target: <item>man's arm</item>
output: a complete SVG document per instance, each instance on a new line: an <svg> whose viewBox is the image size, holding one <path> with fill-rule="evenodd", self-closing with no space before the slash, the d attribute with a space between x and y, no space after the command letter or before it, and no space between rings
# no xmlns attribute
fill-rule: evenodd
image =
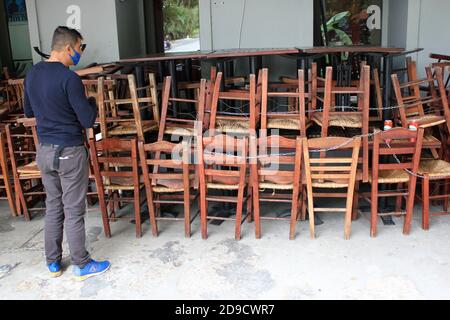
<svg viewBox="0 0 450 320"><path fill-rule="evenodd" d="M29 118L33 118L34 117L34 113L33 112L28 94L27 85L25 79L24 101L24 111L25 117Z"/></svg>
<svg viewBox="0 0 450 320"><path fill-rule="evenodd" d="M67 82L66 92L70 103L77 116L78 120L83 128L91 128L94 126L97 115L97 109L93 100L92 99L88 100L85 94L85 90L81 80L75 73Z"/></svg>

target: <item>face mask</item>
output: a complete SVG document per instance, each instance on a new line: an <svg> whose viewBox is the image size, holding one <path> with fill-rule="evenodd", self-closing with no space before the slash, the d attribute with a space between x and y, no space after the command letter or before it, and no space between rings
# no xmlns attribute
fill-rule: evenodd
<svg viewBox="0 0 450 320"><path fill-rule="evenodd" d="M81 54L79 52L72 48L75 54L73 55L75 56L73 56L69 54L70 57L72 61L75 66L80 62L81 58Z"/></svg>

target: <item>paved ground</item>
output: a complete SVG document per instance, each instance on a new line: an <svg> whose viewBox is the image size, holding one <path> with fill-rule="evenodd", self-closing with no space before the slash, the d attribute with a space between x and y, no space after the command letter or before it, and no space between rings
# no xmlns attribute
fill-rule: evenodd
<svg viewBox="0 0 450 320"><path fill-rule="evenodd" d="M108 240L103 235L99 213L89 213L87 221L88 247L95 258L112 260L112 270L100 278L94 278L82 283L73 280L67 257L63 260L67 270L60 279L48 279L43 254L43 217L38 217L29 223L9 217L5 204L0 203L0 299L204 299L404 299L450 299L450 218L434 218L430 233L420 230L420 215L416 215L411 236L405 237L401 235L401 220L396 219L397 225L393 227L380 226L379 237L373 240L369 236L369 222L366 215L354 223L351 241L343 241L343 220L341 215L324 215L325 224L317 228L318 238L314 241L309 240L307 223L299 223L297 240L288 241L288 224L281 222L270 222L263 225L263 240L254 240L253 225L245 224L243 230L243 240L238 242L233 241L233 224L226 223L219 227L210 225L210 237L207 242L200 239L198 222L194 225L192 239L183 239L182 224L161 224L161 236L155 240L149 232L149 224L145 225L145 236L141 239L134 238L134 226L127 222L113 223L113 238Z"/></svg>

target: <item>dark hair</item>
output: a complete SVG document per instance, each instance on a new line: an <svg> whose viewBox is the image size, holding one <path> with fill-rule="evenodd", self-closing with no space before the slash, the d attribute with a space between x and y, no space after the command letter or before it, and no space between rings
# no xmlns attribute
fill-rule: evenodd
<svg viewBox="0 0 450 320"><path fill-rule="evenodd" d="M56 50L57 51L61 50L68 44L73 47L77 44L78 40L83 40L83 38L81 34L76 29L72 29L64 26L59 26L55 31L53 36L52 43L52 50Z"/></svg>

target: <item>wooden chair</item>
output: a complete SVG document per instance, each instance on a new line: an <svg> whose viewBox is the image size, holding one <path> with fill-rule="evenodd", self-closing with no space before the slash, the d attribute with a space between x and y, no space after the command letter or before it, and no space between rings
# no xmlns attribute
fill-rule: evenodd
<svg viewBox="0 0 450 320"><path fill-rule="evenodd" d="M214 87L211 105L209 130L213 136L215 132L249 136L251 133L256 132L257 124L259 121L259 116L261 109L260 98L259 98L262 86L259 79L257 84L255 75L250 75L249 80L249 90L238 90L222 91L221 86L223 79L223 75L220 71L214 83ZM220 101L226 105L228 111L223 112L218 110ZM229 105L226 101L233 103L240 103L241 107L236 107ZM248 103L248 114L244 109L244 103ZM240 110L237 112L232 112L232 110Z"/></svg>
<svg viewBox="0 0 450 320"><path fill-rule="evenodd" d="M14 124L19 118L23 117L23 111L25 95L24 83L24 79L9 79L7 83L7 105L3 107L0 111L0 118L2 123L10 123Z"/></svg>
<svg viewBox="0 0 450 320"><path fill-rule="evenodd" d="M171 87L172 82L170 76L165 78L163 86L162 97L162 105L160 127L159 125L158 141L163 141L165 135L188 137L194 137L202 133L204 121L207 86L207 81L203 79L200 81L198 94L196 99L190 99L174 98L170 97ZM170 106L173 102L191 104L195 105L195 115L189 114L183 114L183 117L179 117L171 116L172 112L169 112ZM200 130L201 132L196 133L196 130Z"/></svg>
<svg viewBox="0 0 450 320"><path fill-rule="evenodd" d="M241 235L241 225L246 219L242 217L244 203L247 201L247 217L251 210L248 210L251 199L251 192L250 188L247 197L244 196L245 190L248 187L246 174L247 170L248 140L245 136L243 139L237 139L227 135L218 135L204 139L201 135L197 138L198 144L197 153L198 169L200 184L200 202L201 222L202 238L207 239L207 224L209 220L235 221L235 239L240 241ZM213 202L237 203L236 218L229 218L213 217L208 214L208 203ZM213 195L211 191L222 191L224 190L237 192L237 196L227 196Z"/></svg>
<svg viewBox="0 0 450 320"><path fill-rule="evenodd" d="M319 86L323 82L323 97L317 95L316 98L322 105L322 111L313 113L312 120L322 128L321 137L329 137L329 127L340 127L346 129L359 129L362 135L363 171L363 182L368 182L369 178L369 123L370 101L370 67L366 65L362 65L360 75L360 79L356 86L344 87L337 87L333 81L333 67L327 67L325 78L318 77ZM336 105L336 97L340 95L347 95L354 96L357 101L357 107ZM345 107L344 111L337 111L341 107ZM348 110L353 108L353 112Z"/></svg>
<svg viewBox="0 0 450 320"><path fill-rule="evenodd" d="M427 79L415 80L401 84L396 74L392 75L393 85L399 109L398 109L396 122L403 127L408 128L409 123L413 121L417 122L419 126L426 129L445 124L450 130L450 112L448 104L443 101L447 96L443 80L443 72L441 68L436 68L434 78L431 68L426 67ZM421 95L420 88L420 84L427 84L430 89L427 95Z"/></svg>
<svg viewBox="0 0 450 320"><path fill-rule="evenodd" d="M190 208L192 202L198 198L198 193L195 189L194 178L195 166L190 164L191 148L186 140L179 144L175 144L165 141L160 141L150 144L145 144L139 141L139 150L144 180L153 235L158 237L158 221L183 221L185 228L185 235L188 239L191 235L191 225L197 215L192 217ZM184 218L180 218L162 217L160 207L161 204L182 204L184 207Z"/></svg>
<svg viewBox="0 0 450 320"><path fill-rule="evenodd" d="M111 237L110 221L115 221L119 219L129 219L129 217L121 218L117 216L117 212L121 203L133 203L134 207L134 218L136 222L136 237L142 237L142 223L140 211L141 206L145 199L140 194L144 186L140 181L139 168L138 152L136 139L127 139L109 138L98 141L90 140L90 151L98 194L105 235ZM133 197L121 196L122 191L133 192Z"/></svg>
<svg viewBox="0 0 450 320"><path fill-rule="evenodd" d="M315 239L315 231L314 214L320 212L340 212L345 213L345 239L349 240L351 231L352 214L354 209L355 187L357 176L358 161L361 144L361 138L355 138L327 137L325 138L307 139L303 138L303 146L304 168L307 191L307 197L311 238ZM316 208L314 205L314 198L346 198L346 209L328 208ZM314 188L319 189L339 189L346 188L348 192L334 193L317 193L313 191ZM352 152L351 158L347 155L349 148ZM311 157L310 153L320 155L319 157ZM325 150L333 151L327 153Z"/></svg>
<svg viewBox="0 0 450 320"><path fill-rule="evenodd" d="M12 177L10 167L10 157L8 151L8 145L6 137L6 134L4 126L0 130L0 164L1 170L0 179L2 183L0 186L0 190L4 190L4 194L0 199L7 200L9 205L12 216L16 217L18 213L17 212L13 190L11 183Z"/></svg>
<svg viewBox="0 0 450 320"><path fill-rule="evenodd" d="M6 125L6 132L8 144L9 154L11 158L12 173L14 180L14 186L16 202L16 208L19 214L23 214L27 221L31 220L31 211L42 211L46 208L32 208L37 201L45 199L45 192L43 188L41 174L37 165L36 160L38 142L35 123L32 119L28 124L25 119L22 124L18 124L14 128L10 125Z"/></svg>
<svg viewBox="0 0 450 320"><path fill-rule="evenodd" d="M377 233L377 220L380 215L404 215L404 220L403 234L407 235L410 233L412 216L413 216L418 169L421 156L424 134L424 130L420 129L416 132L403 128L395 128L391 130L382 132L377 132L374 139L373 150L372 172L370 181L371 185L371 236L375 237ZM397 201L396 212L379 214L378 209L378 198L396 197ZM378 191L378 185L394 185L393 190ZM390 163L380 163L380 157L389 157ZM406 210L402 211L401 209L403 197L406 199ZM407 184L407 191L403 191L406 186Z"/></svg>
<svg viewBox="0 0 450 320"><path fill-rule="evenodd" d="M302 147L302 141L300 137L296 139L289 139L279 136L273 136L267 137L264 135L258 140L253 134L250 138L251 177L253 192L253 213L255 224L255 231L257 240L261 238L261 220L283 220L290 221L290 239L294 240L297 221L299 216L300 198L302 192L301 175ZM283 203L292 203L291 218L263 217L260 213L260 202ZM264 193L265 189L269 191L273 190L272 194ZM275 192L281 193L278 196Z"/></svg>
<svg viewBox="0 0 450 320"><path fill-rule="evenodd" d="M105 138L114 137L136 137L140 140L145 140L145 134L149 132L158 130L159 122L159 111L157 99L156 86L154 74L149 74L150 82L149 86L138 88L137 89L134 75L128 75L130 98L120 99L115 99L115 104L121 108L132 105L132 110L131 114L124 112L119 113L117 118L107 118L106 114L107 114L106 110L100 114L101 127L107 130L105 134ZM150 112L153 116L153 120L143 120L143 113ZM146 92L146 97L139 97L139 92ZM99 86L100 90L102 90L103 86ZM103 96L100 92L99 97Z"/></svg>
<svg viewBox="0 0 450 320"><path fill-rule="evenodd" d="M304 70L298 70L298 78L295 90L289 87L287 92L273 91L269 91L269 73L268 69L262 69L262 83L261 118L261 128L263 131L276 129L281 130L293 130L299 132L300 136L305 137L307 128L306 113L306 101ZM269 108L270 100L274 100L276 99L288 99L290 108L284 112L280 110L274 111L270 111Z"/></svg>

